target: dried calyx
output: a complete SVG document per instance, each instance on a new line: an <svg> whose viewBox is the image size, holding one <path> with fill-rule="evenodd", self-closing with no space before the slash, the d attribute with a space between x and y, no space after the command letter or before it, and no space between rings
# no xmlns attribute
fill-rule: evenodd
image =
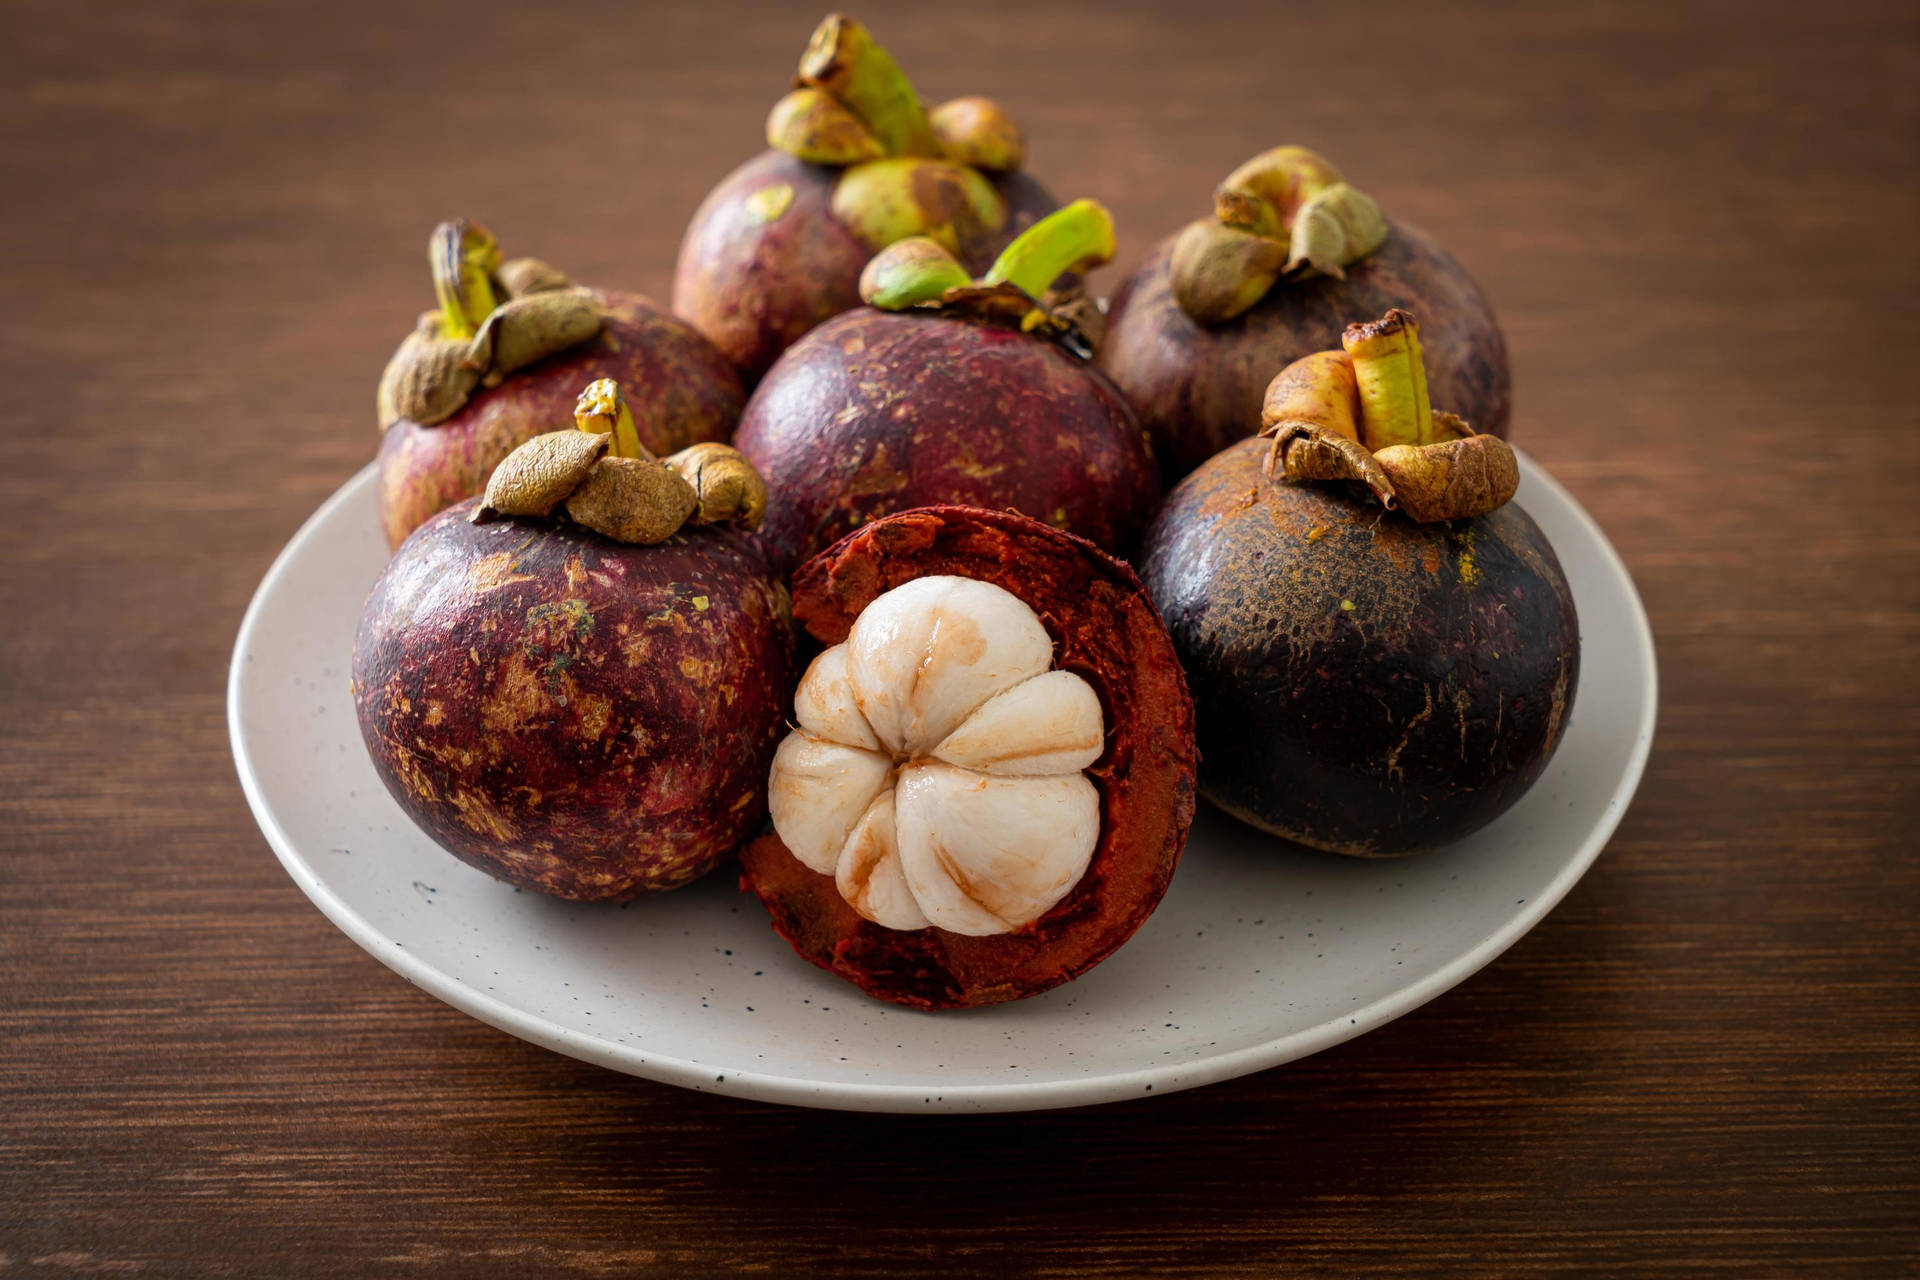
<svg viewBox="0 0 1920 1280"><path fill-rule="evenodd" d="M482 501L470 517L475 524L506 516L547 517L561 510L574 522L621 542L648 544L662 542L686 526L733 522L750 529L758 525L768 497L762 478L742 455L727 445L700 443L660 460L642 445L630 408L613 380L603 379L590 384L579 397L575 411L576 428L540 434L518 447L492 472Z"/></svg>
<svg viewBox="0 0 1920 1280"><path fill-rule="evenodd" d="M1338 170L1316 153L1298 146L1281 146L1256 157L1235 170L1215 192L1215 216L1192 223L1180 233L1173 250L1170 281L1181 309L1201 324L1219 324L1236 317L1256 304L1277 281L1323 275L1344 279L1346 267L1376 250L1387 239L1388 225L1372 197L1345 182Z"/></svg>
<svg viewBox="0 0 1920 1280"><path fill-rule="evenodd" d="M769 145L803 161L844 169L831 197L833 215L875 250L909 235L930 235L955 250L1005 226L1007 206L984 173L1014 172L1024 160L1024 142L1019 129L999 105L982 97L961 97L927 112L901 68L860 22L836 13L818 26L799 64L795 88L773 107L766 125ZM781 204L776 186L768 199L769 207Z"/></svg>
<svg viewBox="0 0 1920 1280"><path fill-rule="evenodd" d="M890 311L921 309L979 322L1009 325L1059 341L1084 358L1090 357L1095 343L1088 330L1099 318L1078 290L1055 294L1055 281L1110 262L1115 250L1114 225L1106 208L1095 201L1081 198L1036 223L1009 244L983 277L976 282L946 247L928 237L912 237L893 244L870 260L860 279L861 298L871 306Z"/></svg>
<svg viewBox="0 0 1920 1280"><path fill-rule="evenodd" d="M1477 433L1458 416L1430 407L1418 324L1411 314L1394 308L1378 321L1348 326L1343 335L1343 350L1314 353L1289 365L1269 384L1262 410L1263 434L1275 442L1264 468L1270 479L1277 471L1291 482L1350 481L1364 485L1383 504L1421 523L1478 517L1506 503L1518 487L1518 468L1512 449L1501 438Z"/></svg>
<svg viewBox="0 0 1920 1280"><path fill-rule="evenodd" d="M494 238L480 225L459 220L440 224L430 240L430 262L439 308L422 313L414 332L404 339L382 375L378 395L378 416L382 430L403 418L429 427L445 421L460 410L477 390L496 386L514 371L598 335L604 324L604 312L588 290L576 287L566 275L537 258L503 261Z"/></svg>
<svg viewBox="0 0 1920 1280"><path fill-rule="evenodd" d="M779 838L803 864L834 879L841 895L860 916L889 929L913 930L931 927L973 936L1009 933L1037 920L1069 893L1086 872L1100 836L1100 794L1084 772L1106 749L1100 698L1084 678L1052 667L1053 641L1030 606L998 586L962 577L929 575L882 594L861 612L845 642L818 656L795 693L796 728L777 750L769 781L770 810Z"/></svg>

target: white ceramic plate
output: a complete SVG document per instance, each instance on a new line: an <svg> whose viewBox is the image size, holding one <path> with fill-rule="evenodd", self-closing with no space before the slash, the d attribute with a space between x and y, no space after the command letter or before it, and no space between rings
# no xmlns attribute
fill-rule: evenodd
<svg viewBox="0 0 1920 1280"><path fill-rule="evenodd" d="M318 509L273 564L244 617L229 677L229 727L239 775L259 825L290 875L335 925L407 980L491 1025L564 1054L673 1085L786 1103L870 1111L1010 1111L1089 1104L1184 1089L1291 1061L1370 1030L1440 994L1488 963L1543 917L1594 861L1635 791L1654 733L1657 671L1646 617L1625 569L1597 526L1553 480L1525 459L1519 499L1551 538L1574 590L1583 632L1581 683L1565 738L1545 775L1516 808L1476 836L1419 859L1379 862L1316 854L1252 832L1204 805L1166 900L1123 950L1082 979L1028 1001L961 1013L926 1014L879 1004L795 956L726 868L687 890L625 907L570 905L506 887L444 853L413 825L380 784L359 738L348 689L351 640L364 596L387 557L376 519L374 469L365 469Z"/></svg>

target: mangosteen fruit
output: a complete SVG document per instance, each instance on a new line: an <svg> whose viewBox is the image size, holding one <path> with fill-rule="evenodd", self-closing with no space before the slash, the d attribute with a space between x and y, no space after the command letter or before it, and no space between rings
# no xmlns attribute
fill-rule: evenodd
<svg viewBox="0 0 1920 1280"><path fill-rule="evenodd" d="M822 324L786 352L752 395L734 442L768 480L770 508L756 538L775 568L788 569L875 517L924 505L949 504L1012 509L1088 538L1112 553L1126 554L1150 518L1160 491L1149 444L1123 394L1086 359L1092 343L1083 326L1099 318L1080 298L1052 291L1058 277L1106 261L1113 252L1113 222L1102 206L1082 199L1048 216L1015 239L978 284L945 247L927 238L906 239L877 255L862 274L862 295L872 304Z"/></svg>
<svg viewBox="0 0 1920 1280"><path fill-rule="evenodd" d="M1346 321L1400 306L1423 317L1437 336L1427 351L1436 399L1489 434L1505 437L1510 413L1510 380L1505 342L1490 305L1462 265L1422 231L1384 216L1375 201L1345 181L1328 161L1303 147L1283 146L1257 156L1235 171L1215 192L1215 216L1197 221L1158 245L1115 294L1100 364L1132 401L1151 437L1168 486L1215 453L1251 433L1273 372L1308 354L1338 346Z"/></svg>
<svg viewBox="0 0 1920 1280"><path fill-rule="evenodd" d="M880 999L922 1009L965 1008L1029 997L1080 975L1125 943L1158 904L1175 869L1194 810L1195 754L1191 702L1169 638L1133 571L1087 541L1014 513L938 505L878 519L804 565L794 579L794 615L825 648L810 664L794 698L794 728L774 756L769 785L774 829L742 852L742 886L761 897L777 930L801 956Z"/></svg>
<svg viewBox="0 0 1920 1280"><path fill-rule="evenodd" d="M379 386L379 505L383 528L393 548L432 514L481 491L495 467L521 443L565 420L580 386L602 378L616 379L636 407L640 433L648 449L665 455L702 441L726 441L736 424L746 395L730 363L695 330L642 296L576 287L563 273L534 258L503 261L493 237L476 223L442 223L430 241L430 261L440 306L423 314L389 363Z"/></svg>
<svg viewBox="0 0 1920 1280"><path fill-rule="evenodd" d="M860 271L875 252L908 235L931 235L976 271L1024 227L1056 206L1042 185L1020 172L1026 150L1020 130L1000 105L981 97L959 98L926 111L900 67L859 22L835 13L819 24L800 61L795 88L775 105L766 124L770 150L740 166L707 195L684 234L675 277L672 305L735 363L751 386L783 350L819 322L858 305Z"/></svg>
<svg viewBox="0 0 1920 1280"><path fill-rule="evenodd" d="M381 779L406 813L436 841L464 861L516 886L574 900L619 900L682 886L709 871L764 821L766 775L792 694L792 631L786 591L733 524L751 525L765 503L760 479L729 446L706 442L664 459L652 458L614 384L603 380L581 395L576 428L542 434L521 445L492 473L484 498L464 500L426 521L397 551L372 589L357 629L352 686L360 728Z"/></svg>
<svg viewBox="0 0 1920 1280"><path fill-rule="evenodd" d="M1345 349L1307 356L1274 378L1263 414L1265 438L1242 440L1201 465L1172 492L1143 543L1141 573L1179 652L1196 699L1203 794L1229 813L1263 830L1324 850L1370 857L1413 853L1465 836L1508 810L1542 773L1564 732L1578 683L1580 650L1575 602L1549 542L1512 498L1519 476L1511 448L1429 405L1416 322L1398 311L1345 332Z"/></svg>

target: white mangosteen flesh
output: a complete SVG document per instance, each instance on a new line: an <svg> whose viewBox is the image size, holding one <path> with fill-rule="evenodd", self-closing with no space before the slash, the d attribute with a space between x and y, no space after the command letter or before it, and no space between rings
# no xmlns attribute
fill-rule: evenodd
<svg viewBox="0 0 1920 1280"><path fill-rule="evenodd" d="M1051 668L1054 647L1036 612L1003 588L965 578L930 575L883 594L862 611L846 641L815 658L795 694L796 728L777 751L770 775L770 806L776 831L796 859L834 879L843 898L864 918L890 929L935 928L975 937L1008 933L1037 920L1068 894L1083 876L1100 838L1100 795L1085 771L1105 750L1105 724L1098 696L1080 675Z"/></svg>

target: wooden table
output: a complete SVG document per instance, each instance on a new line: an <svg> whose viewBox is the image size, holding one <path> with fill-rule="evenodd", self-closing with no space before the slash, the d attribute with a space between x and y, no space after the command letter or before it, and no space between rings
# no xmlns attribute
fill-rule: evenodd
<svg viewBox="0 0 1920 1280"><path fill-rule="evenodd" d="M336 932L277 867L236 787L223 720L223 674L241 610L272 556L310 510L371 455L373 379L424 297L423 233L462 212L586 278L665 292L680 227L708 185L752 150L815 15L786 7L449 4L123 5L41 0L9 6L0 69L0 281L6 637L0 660L0 1275L986 1274L1891 1275L1916 1263L1916 830L1920 542L1914 356L1920 349L1920 16L1911 5L1373 6L871 6L863 13L932 96L984 91L1016 109L1047 181L1114 207L1127 261L1203 207L1212 184L1242 158L1283 139L1315 145L1468 262L1496 302L1514 349L1518 438L1609 530L1645 594L1663 663L1660 736L1641 793L1599 865L1543 925L1465 986L1382 1030L1305 1062L1183 1094L1070 1113L946 1120L818 1113L695 1095L581 1065L499 1034L411 988Z"/></svg>

